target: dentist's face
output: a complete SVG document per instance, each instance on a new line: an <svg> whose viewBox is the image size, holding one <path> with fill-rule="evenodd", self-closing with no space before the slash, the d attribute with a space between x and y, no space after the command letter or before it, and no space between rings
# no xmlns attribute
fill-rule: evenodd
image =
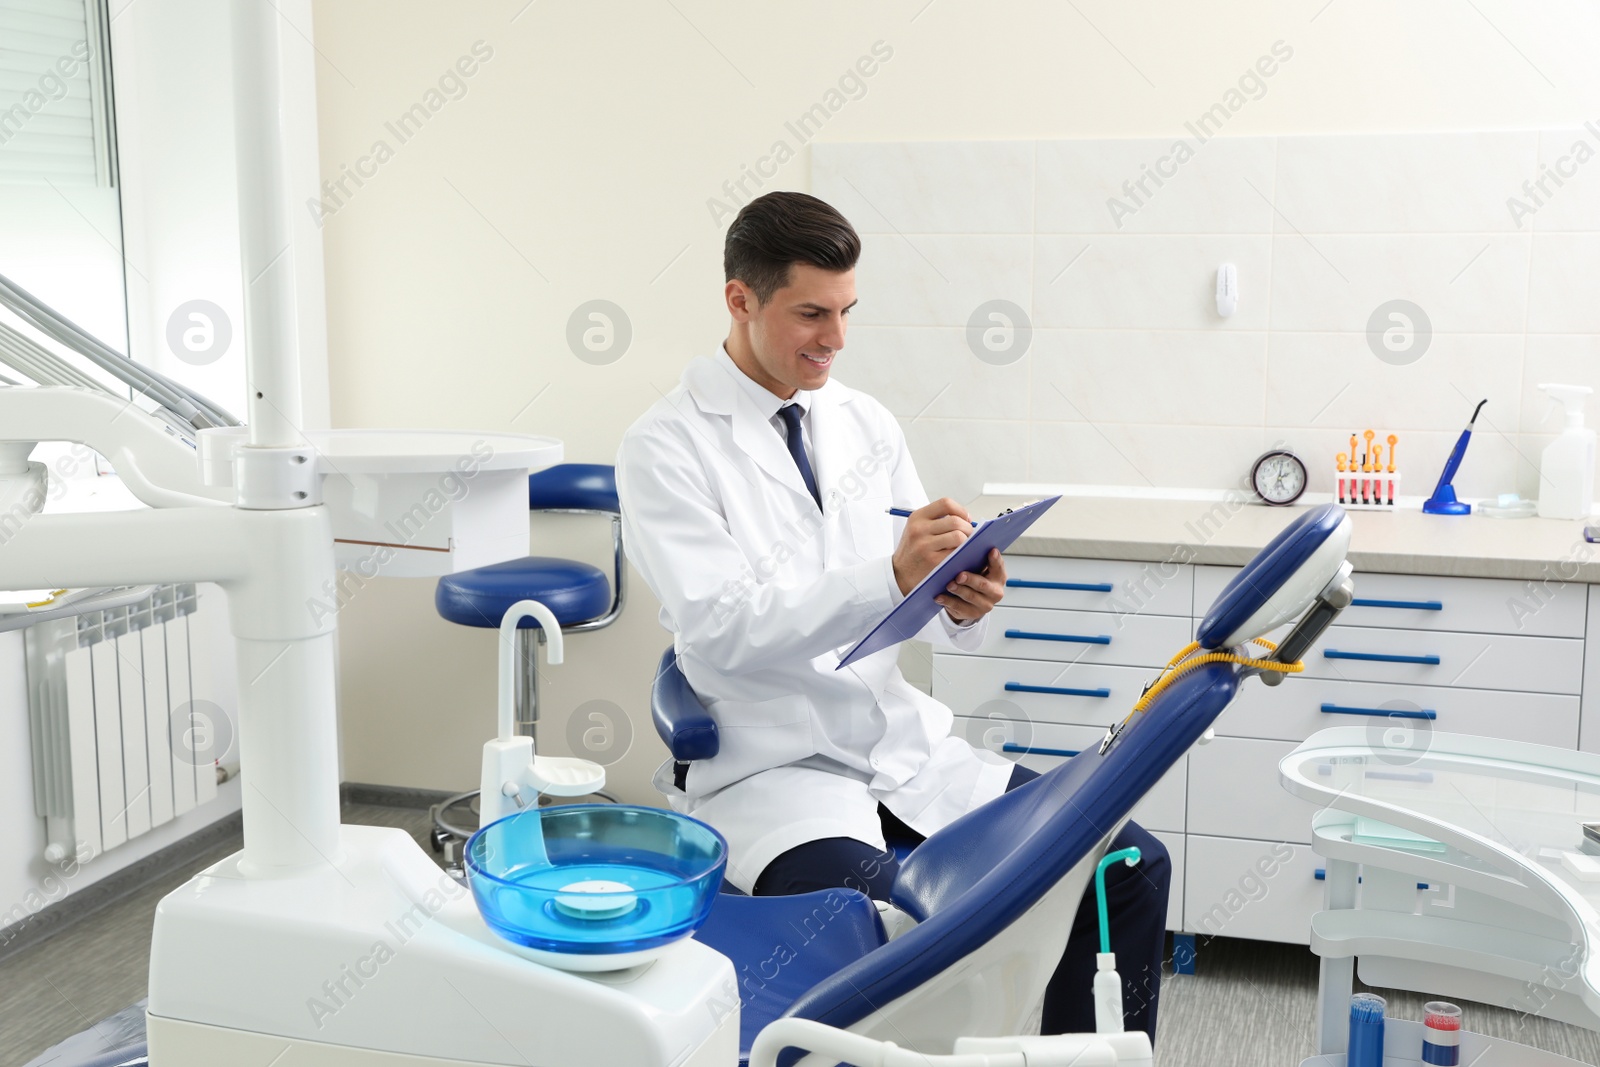
<svg viewBox="0 0 1600 1067"><path fill-rule="evenodd" d="M791 266L787 285L773 293L766 303L758 303L753 292L737 279L727 284L727 300L734 320L747 326L751 352L757 367L752 377L776 395L787 398L796 390L814 390L826 383L835 357L844 347L849 311L856 302L854 269L836 272L797 262Z"/></svg>

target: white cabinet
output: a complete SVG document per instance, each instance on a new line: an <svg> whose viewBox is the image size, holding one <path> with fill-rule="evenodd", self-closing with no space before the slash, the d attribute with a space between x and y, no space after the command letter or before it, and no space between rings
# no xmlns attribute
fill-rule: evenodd
<svg viewBox="0 0 1600 1067"><path fill-rule="evenodd" d="M1401 774L1435 731L1462 732L1600 751L1600 636L1600 592L1585 585L1356 572L1356 601L1305 657L1306 670L1273 688L1251 679L1217 722L1215 740L1192 749L1135 809L1132 817L1161 840L1173 856L1174 889L1168 927L1182 932L1308 943L1310 916L1321 907L1320 862L1310 848L1312 806L1291 798L1278 783L1277 761L1294 746L1327 725L1364 725L1393 758L1385 774ZM1159 669L1190 640L1199 620L1239 568L1015 556L1007 558L1011 588L990 622L986 643L976 653L936 652L932 693L954 710L960 735L1042 771L1099 740L1106 726L1121 719Z"/></svg>
<svg viewBox="0 0 1600 1067"><path fill-rule="evenodd" d="M1006 559L1008 578L1005 603L1010 606L1093 611L1119 615L1150 614L1189 618L1193 613L1193 591L1192 568L1181 564L1008 555Z"/></svg>
<svg viewBox="0 0 1600 1067"><path fill-rule="evenodd" d="M1034 661L982 656L936 655L934 683L937 697L957 715L986 714L996 710L1008 712L1002 717L1105 727L1126 716L1128 708L1137 700L1151 675L1150 668L1049 661Z"/></svg>
<svg viewBox="0 0 1600 1067"><path fill-rule="evenodd" d="M1409 723L1418 731L1467 733L1569 748L1577 747L1579 732L1579 697L1573 696L1340 680L1294 676L1275 689L1252 683L1241 687L1238 697L1216 722L1218 734L1299 742L1322 728L1366 724L1374 732Z"/></svg>
<svg viewBox="0 0 1600 1067"><path fill-rule="evenodd" d="M1008 607L1003 604L992 611L987 633L978 654L1006 658L1039 659L1077 663L1140 666L1164 662L1189 640L1190 618L1141 614L1124 616L1075 610Z"/></svg>
<svg viewBox="0 0 1600 1067"><path fill-rule="evenodd" d="M1540 638L1481 633L1435 632L1333 625L1305 659L1307 677L1579 695L1582 687L1583 640L1566 638Z"/></svg>
<svg viewBox="0 0 1600 1067"><path fill-rule="evenodd" d="M1193 835L1186 838L1184 913L1185 930L1196 934L1309 944L1310 916L1322 907L1325 883L1317 878L1321 862L1309 845Z"/></svg>
<svg viewBox="0 0 1600 1067"><path fill-rule="evenodd" d="M1188 832L1271 841L1311 843L1311 819L1317 809L1284 793L1278 779L1278 762L1295 747L1295 742L1260 740L1217 736L1212 742L1195 746L1190 753L1187 825Z"/></svg>
<svg viewBox="0 0 1600 1067"><path fill-rule="evenodd" d="M1488 579L1356 572L1355 602L1340 614L1339 625L1580 638L1585 636L1586 585ZM1194 602L1200 615L1240 568L1199 565L1196 570Z"/></svg>

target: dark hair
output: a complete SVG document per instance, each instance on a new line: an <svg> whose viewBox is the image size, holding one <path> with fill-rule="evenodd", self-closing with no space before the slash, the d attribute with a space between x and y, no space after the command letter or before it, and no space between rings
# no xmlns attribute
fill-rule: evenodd
<svg viewBox="0 0 1600 1067"><path fill-rule="evenodd" d="M792 263L803 263L839 273L854 268L860 253L860 239L851 225L838 211L820 199L798 192L779 191L766 194L743 206L726 232L724 255L725 280L738 279L752 290L762 304L787 284Z"/></svg>

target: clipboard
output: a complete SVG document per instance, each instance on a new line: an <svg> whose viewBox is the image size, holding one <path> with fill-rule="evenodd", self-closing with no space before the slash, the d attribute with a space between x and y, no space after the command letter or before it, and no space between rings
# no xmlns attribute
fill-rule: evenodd
<svg viewBox="0 0 1600 1067"><path fill-rule="evenodd" d="M1040 516L1061 498L1057 495L1021 507L980 523L972 535L948 556L928 575L886 616L844 655L835 669L842 669L857 660L915 636L942 608L935 599L956 576L964 571L981 570L991 547L1003 552Z"/></svg>

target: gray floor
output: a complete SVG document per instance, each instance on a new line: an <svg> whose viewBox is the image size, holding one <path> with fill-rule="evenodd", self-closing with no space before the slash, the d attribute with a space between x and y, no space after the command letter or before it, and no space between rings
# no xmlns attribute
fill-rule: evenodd
<svg viewBox="0 0 1600 1067"><path fill-rule="evenodd" d="M1316 959L1304 948L1218 937L1201 945L1196 976L1169 976L1163 986L1158 1061L1164 1067L1294 1067L1313 1052L1312 1020L1316 986ZM231 840L191 864L55 936L0 963L0 1061L8 1067L23 1064L57 1042L86 1029L144 996L154 907L161 896L196 871L236 850L239 842ZM1464 1004L1469 1029L1515 1040L1593 1064L1600 1064L1600 1034L1480 1005ZM425 811L351 804L344 809L345 822L407 828L426 846ZM1419 1019L1423 996L1379 989L1388 998L1392 1015Z"/></svg>
<svg viewBox="0 0 1600 1067"><path fill-rule="evenodd" d="M1315 1052L1314 1016L1317 987L1317 959L1304 947L1217 937L1200 945L1196 975L1168 976L1163 984L1158 1035L1157 1063L1163 1067L1221 1066L1295 1067ZM1592 1064L1600 1064L1600 1033L1484 1005L1461 1002L1468 1030L1511 1040ZM1375 991L1387 998L1389 1016L1421 1020L1424 1002L1437 998L1388 989L1374 989L1358 983L1358 989Z"/></svg>

